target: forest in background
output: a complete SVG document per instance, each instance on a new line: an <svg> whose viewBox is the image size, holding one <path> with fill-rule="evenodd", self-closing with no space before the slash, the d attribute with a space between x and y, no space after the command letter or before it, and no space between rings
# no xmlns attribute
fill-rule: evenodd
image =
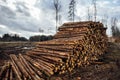
<svg viewBox="0 0 120 80"><path fill-rule="evenodd" d="M29 39L25 38L26 37L21 37L17 34L9 34L8 33L4 34L1 38L0 36L0 41L8 42L17 41L44 41L53 39L53 36L51 35L47 35L49 36L45 35L37 35L29 37Z"/></svg>

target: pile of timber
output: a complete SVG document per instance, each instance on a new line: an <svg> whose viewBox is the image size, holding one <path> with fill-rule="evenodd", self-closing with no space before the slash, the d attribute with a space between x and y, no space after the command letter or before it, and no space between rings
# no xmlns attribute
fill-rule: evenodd
<svg viewBox="0 0 120 80"><path fill-rule="evenodd" d="M102 30L103 30L103 34L105 34L106 28L103 28L103 24L98 22L86 21L88 22L82 22L68 23L64 23L61 27L60 26L58 30L60 31L58 32L57 33L54 37L55 38L66 38L79 36L83 36L87 34L90 35L90 34L94 34L95 33L96 35L96 31L98 31L98 32ZM97 29L98 29L100 30L96 30Z"/></svg>
<svg viewBox="0 0 120 80"><path fill-rule="evenodd" d="M41 42L38 42L38 44L35 49L32 50L27 52L26 51L26 54L13 55L15 54L10 55L11 60L9 62L9 66L3 67L0 74L1 78L15 78L19 80L25 79L36 80L41 80L46 78L46 76L50 77L51 75L58 74L63 74L68 72L72 72L72 70L78 67L84 66L88 65L94 61L97 60L100 55L104 54L107 48L107 43L106 28L104 28L102 23L98 22L95 22L89 21L87 22L82 22L66 23L61 26L58 30L59 30L56 35L55 35L53 40Z"/></svg>
<svg viewBox="0 0 120 80"><path fill-rule="evenodd" d="M45 70L39 66L43 66L42 67L45 65L40 65L40 63L38 67L37 64L39 63L32 61L31 62L31 58L29 61L29 57L28 57L25 55L20 55L22 54L17 55L11 54L10 56L11 60L7 62L6 63L2 68L0 74L0 80L44 80L43 77L44 76L41 70L41 69Z"/></svg>

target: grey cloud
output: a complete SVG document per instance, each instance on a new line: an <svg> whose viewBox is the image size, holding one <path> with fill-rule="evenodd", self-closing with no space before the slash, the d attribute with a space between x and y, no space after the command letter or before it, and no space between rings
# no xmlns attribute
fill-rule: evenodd
<svg viewBox="0 0 120 80"><path fill-rule="evenodd" d="M6 6L0 5L0 10L1 14L0 12L0 17L4 17L3 18L5 17L10 18L15 18L16 14L15 12L10 9L10 8Z"/></svg>
<svg viewBox="0 0 120 80"><path fill-rule="evenodd" d="M4 6L0 5L0 24L7 26L8 30L10 29L12 31L23 32L20 34L25 35L27 33L26 37L29 33L34 33L38 32L38 29L41 28L46 32L44 33L48 33L48 29L51 29L51 31L54 35L55 31L55 11L53 3L53 0L36 0L36 4L31 7L33 7L39 9L41 11L39 15L41 16L40 19L37 19L32 16L29 10L30 10L29 6L24 2L20 2L16 0L16 3L12 4L15 5L16 10L14 11L10 9L12 8L7 7L7 4L9 4L8 2L5 7L5 4ZM81 17L81 20L86 20L87 14L87 7L90 6L91 6L92 0L75 0L77 1L76 4L78 5L80 6L78 6L76 11L77 12L78 9L82 11L82 14L78 14L76 13L76 19L78 21L79 21ZM103 17L103 14L108 13L111 15L109 16L117 16L119 18L120 19L120 17L119 17L118 16L120 16L119 11L120 10L114 10L116 11L109 10L113 7L116 8L116 5L115 3L114 2L115 5L111 5L113 4L112 2L108 2L110 3L102 7L99 6L101 5L97 5L98 12L99 14L97 15L101 18L102 15ZM63 22L68 21L68 5L70 1L71 0L59 0L61 1L62 9L60 13L62 17L62 23L65 23ZM97 4L98 3L102 4L102 1L110 1L108 0L98 0ZM120 0L116 0L117 2L117 4L119 4ZM1 32L0 34L6 31L2 30L0 32ZM81 10L84 9L86 10ZM120 5L117 5L118 6Z"/></svg>
<svg viewBox="0 0 120 80"><path fill-rule="evenodd" d="M35 6L42 9L43 10L49 9L53 9L54 8L53 4L53 0L37 0Z"/></svg>
<svg viewBox="0 0 120 80"><path fill-rule="evenodd" d="M1 0L4 2L6 2L6 0Z"/></svg>
<svg viewBox="0 0 120 80"><path fill-rule="evenodd" d="M30 16L29 9L24 2L18 2L15 4L17 9L16 11L21 13L26 16Z"/></svg>
<svg viewBox="0 0 120 80"><path fill-rule="evenodd" d="M20 3L16 3L17 13L16 11L12 11L9 7L0 5L0 13L1 11L0 16L0 24L8 26L8 28L12 29L13 30L21 30L33 32L36 32L38 30L34 29L39 25L36 25L36 24L31 17L27 17L30 16L29 10L25 5L25 4ZM18 17L18 13L19 14L21 15L19 15ZM21 14L20 13L23 13Z"/></svg>

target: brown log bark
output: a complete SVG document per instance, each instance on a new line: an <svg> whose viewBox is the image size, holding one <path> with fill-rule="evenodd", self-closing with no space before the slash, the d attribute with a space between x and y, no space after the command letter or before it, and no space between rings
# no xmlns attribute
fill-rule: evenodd
<svg viewBox="0 0 120 80"><path fill-rule="evenodd" d="M27 77L25 78L30 78L29 75L25 69L23 65L20 64L22 64L18 58L16 57L18 56L12 55L11 56L11 57L14 61L17 66L22 74L25 74L23 76Z"/></svg>
<svg viewBox="0 0 120 80"><path fill-rule="evenodd" d="M29 66L26 61L21 54L19 54L19 58L21 62L25 69L31 77L33 80L37 80L41 78L29 67Z"/></svg>

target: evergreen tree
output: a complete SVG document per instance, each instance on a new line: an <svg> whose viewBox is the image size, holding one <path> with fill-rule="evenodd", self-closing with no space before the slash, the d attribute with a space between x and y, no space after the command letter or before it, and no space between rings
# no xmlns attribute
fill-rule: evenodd
<svg viewBox="0 0 120 80"><path fill-rule="evenodd" d="M113 18L111 19L111 23L112 35L114 37L120 37L120 31L118 27L117 26L117 22L118 22L117 18Z"/></svg>
<svg viewBox="0 0 120 80"><path fill-rule="evenodd" d="M75 7L76 3L75 5L76 1L75 0L71 0L70 4L69 5L69 13L68 11L69 16L68 16L70 21L73 21L74 23L75 17Z"/></svg>

